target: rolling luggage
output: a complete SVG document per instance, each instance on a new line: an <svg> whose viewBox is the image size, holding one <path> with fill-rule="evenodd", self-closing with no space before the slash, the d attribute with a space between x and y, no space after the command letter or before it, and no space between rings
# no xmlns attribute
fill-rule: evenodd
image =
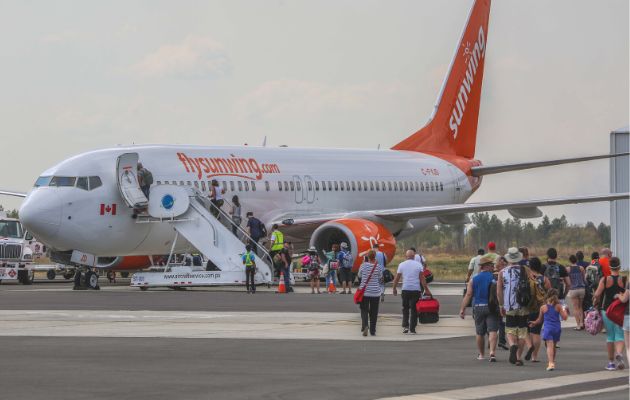
<svg viewBox="0 0 630 400"><path fill-rule="evenodd" d="M416 308L418 315L419 322L424 324L431 323L437 323L439 320L439 301L431 296L424 296L420 298L416 304Z"/></svg>

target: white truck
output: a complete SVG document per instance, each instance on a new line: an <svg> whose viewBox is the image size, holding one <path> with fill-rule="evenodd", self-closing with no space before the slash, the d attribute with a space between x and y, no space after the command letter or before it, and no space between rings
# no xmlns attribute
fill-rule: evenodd
<svg viewBox="0 0 630 400"><path fill-rule="evenodd" d="M4 211L0 211L0 282L3 280L16 280L25 285L29 285L33 283L35 270L33 262L34 252L31 246L34 242L32 235L24 230L18 219L8 218Z"/></svg>

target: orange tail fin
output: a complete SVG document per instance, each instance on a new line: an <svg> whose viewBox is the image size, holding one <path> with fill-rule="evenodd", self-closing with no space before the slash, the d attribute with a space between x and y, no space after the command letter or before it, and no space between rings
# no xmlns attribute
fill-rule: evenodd
<svg viewBox="0 0 630 400"><path fill-rule="evenodd" d="M473 159L475 151L477 127L483 76L491 0L476 0L471 10L461 39L456 51L430 120L424 127L406 139L391 148L395 150L406 150L459 156Z"/></svg>

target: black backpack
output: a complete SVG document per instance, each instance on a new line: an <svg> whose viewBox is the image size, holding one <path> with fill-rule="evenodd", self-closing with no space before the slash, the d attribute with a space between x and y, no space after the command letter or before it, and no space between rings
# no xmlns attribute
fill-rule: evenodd
<svg viewBox="0 0 630 400"><path fill-rule="evenodd" d="M517 303L522 307L527 307L530 303L532 299L528 274L522 265L520 268L520 274L517 287L516 298Z"/></svg>
<svg viewBox="0 0 630 400"><path fill-rule="evenodd" d="M489 311L493 314L498 314L499 312L499 304L497 292L497 285L495 281L494 280L490 282L488 292L488 305Z"/></svg>
<svg viewBox="0 0 630 400"><path fill-rule="evenodd" d="M149 186L153 184L153 176L152 174L149 170L145 169L144 170L143 179L143 183L145 186Z"/></svg>

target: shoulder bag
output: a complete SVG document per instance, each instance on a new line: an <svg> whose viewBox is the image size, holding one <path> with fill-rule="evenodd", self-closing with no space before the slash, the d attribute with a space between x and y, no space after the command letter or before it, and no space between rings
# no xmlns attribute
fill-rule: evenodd
<svg viewBox="0 0 630 400"><path fill-rule="evenodd" d="M377 266L377 264L375 263L363 287L356 290L354 294L354 303L359 305L362 301L364 296L365 289L369 283L370 280Z"/></svg>

